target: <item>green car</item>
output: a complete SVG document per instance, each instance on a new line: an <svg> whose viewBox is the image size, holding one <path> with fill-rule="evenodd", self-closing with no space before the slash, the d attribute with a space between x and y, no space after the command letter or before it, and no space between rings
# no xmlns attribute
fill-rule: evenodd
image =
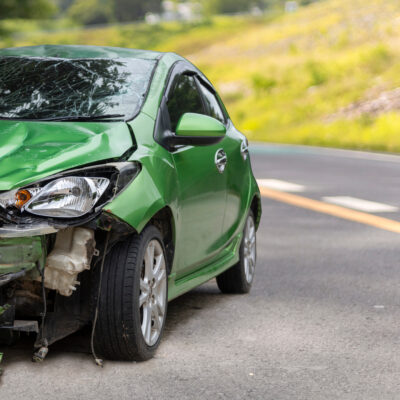
<svg viewBox="0 0 400 400"><path fill-rule="evenodd" d="M166 318L168 301L215 277L222 293L248 293L253 282L256 260L256 231L262 214L259 190L251 168L246 137L236 129L213 86L195 66L177 54L117 48L84 46L35 46L0 50L0 339L10 344L23 332L36 333L34 360L43 360L51 344L86 326L91 327L91 346L96 359L145 360L151 357L159 345Z"/></svg>

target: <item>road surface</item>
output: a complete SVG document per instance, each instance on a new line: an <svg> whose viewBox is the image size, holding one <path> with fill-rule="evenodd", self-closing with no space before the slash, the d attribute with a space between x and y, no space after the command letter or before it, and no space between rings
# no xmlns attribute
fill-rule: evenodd
<svg viewBox="0 0 400 400"><path fill-rule="evenodd" d="M263 188L263 217L258 236L258 259L256 279L251 294L242 296L222 295L212 281L170 303L165 337L155 359L144 363L106 362L104 369L95 366L90 355L68 349L78 349L78 338L52 349L43 365L31 364L29 343L7 349L0 392L1 399L180 399L269 399L273 400L348 399L400 399L400 233L396 230L400 225L400 157L302 147L270 145L252 145L252 159L254 171Z"/></svg>

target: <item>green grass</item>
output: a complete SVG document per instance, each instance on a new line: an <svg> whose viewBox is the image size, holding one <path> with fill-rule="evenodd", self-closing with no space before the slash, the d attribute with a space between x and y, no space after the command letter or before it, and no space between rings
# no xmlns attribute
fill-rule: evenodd
<svg viewBox="0 0 400 400"><path fill-rule="evenodd" d="M378 96L380 92L400 87L400 25L398 19L400 4L397 0L328 0L300 9L297 13L259 18L249 17L218 17L196 24L167 23L155 26L131 24L88 29L69 27L68 22L63 22L60 29L53 23L34 23L6 21L0 27L9 32L18 28L20 33L0 39L0 46L7 46L52 43L106 45L143 48L177 52L187 57L203 70L219 90L236 125L254 140L400 152L400 114L393 111L375 116L365 115L359 118L331 117L351 103Z"/></svg>

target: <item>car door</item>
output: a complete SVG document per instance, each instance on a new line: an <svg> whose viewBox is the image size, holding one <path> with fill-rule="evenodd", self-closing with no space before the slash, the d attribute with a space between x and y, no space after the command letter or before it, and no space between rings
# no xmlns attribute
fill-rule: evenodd
<svg viewBox="0 0 400 400"><path fill-rule="evenodd" d="M222 142L213 145L201 146L183 146L171 152L177 175L177 199L179 211L177 216L175 260L175 269L177 278L184 276L206 264L219 254L224 245L221 235L224 218L226 199L226 176L224 172L225 159ZM207 114L205 105L199 90L198 84L193 73L187 73L183 72L174 77L174 82L167 96L167 109L171 131L174 133L179 120L185 113Z"/></svg>
<svg viewBox="0 0 400 400"><path fill-rule="evenodd" d="M208 105L209 111L209 115L222 121L225 121L227 131L223 143L224 150L227 156L228 162L225 169L227 188L227 197L224 221L222 232L222 237L228 243L237 233L245 214L248 201L248 195L250 188L250 177L249 172L251 168L248 151L248 142L246 137L235 128L221 100L215 90L208 81L204 77L200 77L199 82L200 89Z"/></svg>
<svg viewBox="0 0 400 400"><path fill-rule="evenodd" d="M219 120L225 124L227 129L225 137L221 144L226 154L228 161L224 172L225 174L227 188L226 193L226 205L223 225L222 230L222 240L228 243L237 232L246 210L247 198L245 194L249 192L249 163L246 137L235 128L228 115L217 93L204 76L198 76L199 87L204 99L207 114Z"/></svg>

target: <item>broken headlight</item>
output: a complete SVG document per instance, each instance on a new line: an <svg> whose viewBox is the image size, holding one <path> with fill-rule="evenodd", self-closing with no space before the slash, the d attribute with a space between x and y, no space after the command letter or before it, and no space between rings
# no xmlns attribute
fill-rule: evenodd
<svg viewBox="0 0 400 400"><path fill-rule="evenodd" d="M34 196L21 207L22 211L27 211L35 215L59 218L81 217L91 211L94 206L105 191L110 183L109 179L105 178L70 177L56 179L45 186Z"/></svg>
<svg viewBox="0 0 400 400"><path fill-rule="evenodd" d="M87 214L94 210L96 206L100 207L109 201L129 184L139 171L139 166L135 163L116 163L90 167L84 169L71 171L65 174L60 174L39 182L34 185L0 194L0 206L14 214L13 210L22 215L26 212L37 216L55 218L78 218Z"/></svg>

